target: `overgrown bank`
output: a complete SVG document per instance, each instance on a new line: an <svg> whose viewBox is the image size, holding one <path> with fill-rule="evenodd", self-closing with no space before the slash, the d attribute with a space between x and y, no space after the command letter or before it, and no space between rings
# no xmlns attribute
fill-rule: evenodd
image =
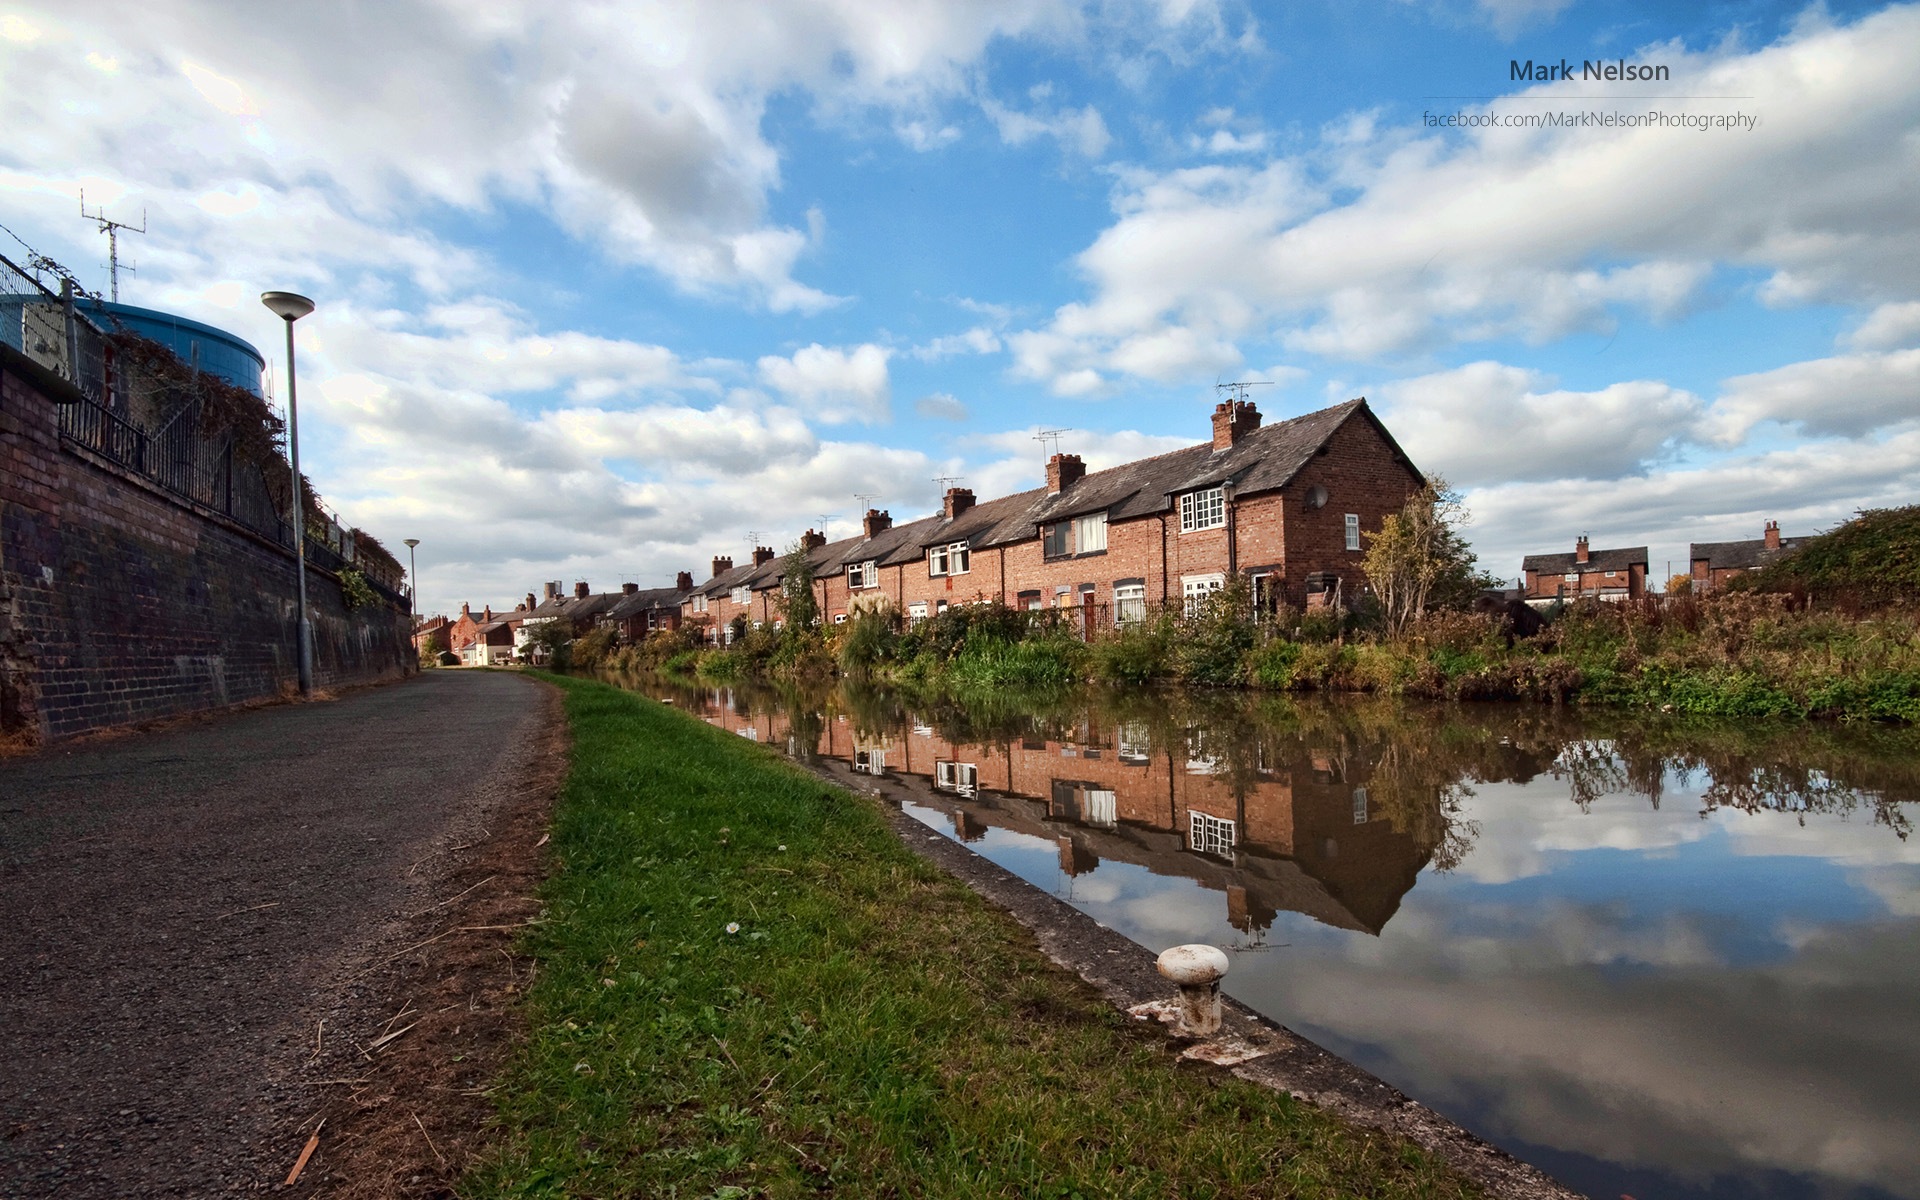
<svg viewBox="0 0 1920 1200"><path fill-rule="evenodd" d="M469 1195L846 1196L1453 1196L1471 1191L1412 1148L1354 1132L1311 1108L1222 1074L1174 1067L1165 1041L1132 1025L1078 981L1047 964L1020 926L911 854L890 833L878 808L670 708L593 681L561 677L573 736L572 764L553 828L557 872L546 889L547 916L527 945L542 965L530 998L532 1037L498 1094L503 1122L502 1149L467 1182Z"/></svg>

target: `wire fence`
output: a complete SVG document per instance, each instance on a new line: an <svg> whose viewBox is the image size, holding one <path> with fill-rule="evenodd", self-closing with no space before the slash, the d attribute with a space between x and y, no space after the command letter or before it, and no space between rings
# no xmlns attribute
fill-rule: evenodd
<svg viewBox="0 0 1920 1200"><path fill-rule="evenodd" d="M133 401L143 372L131 363L119 364L112 333L96 324L77 302L86 296L55 262L35 257L26 269L0 254L0 339L73 385L81 398L57 406L59 431L64 442L87 450L201 509L215 513L291 551L294 546L290 516L269 485L261 464L235 451L239 440L231 433L208 435L186 416L195 408L181 407L155 429L135 415ZM359 569L377 596L405 612L412 608L409 595L363 569L353 556L351 538L344 535L339 549L308 532L305 549L308 562L330 572ZM47 273L59 278L62 290L55 292L40 280ZM291 480L291 469L282 458L274 466ZM339 523L320 514L330 531ZM189 378L198 379L197 363L192 368Z"/></svg>

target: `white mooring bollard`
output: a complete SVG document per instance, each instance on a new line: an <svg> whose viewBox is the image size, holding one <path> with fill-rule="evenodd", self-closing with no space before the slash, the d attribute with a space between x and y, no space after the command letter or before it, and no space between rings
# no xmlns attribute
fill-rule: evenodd
<svg viewBox="0 0 1920 1200"><path fill-rule="evenodd" d="M1157 967L1161 974L1177 985L1179 994L1179 1011L1178 1032L1189 1036L1208 1037L1219 1032L1223 1020L1219 994L1220 982L1229 969L1229 959L1223 951L1212 945L1188 944L1172 947L1158 956Z"/></svg>

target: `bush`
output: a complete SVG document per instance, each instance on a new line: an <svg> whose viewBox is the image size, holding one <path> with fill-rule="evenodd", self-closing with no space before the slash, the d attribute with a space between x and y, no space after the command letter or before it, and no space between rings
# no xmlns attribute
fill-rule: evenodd
<svg viewBox="0 0 1920 1200"><path fill-rule="evenodd" d="M840 630L836 658L842 672L856 675L869 674L882 665L894 661L899 655L901 639L898 630L898 619L892 610L867 610L855 614Z"/></svg>
<svg viewBox="0 0 1920 1200"><path fill-rule="evenodd" d="M966 646L952 664L948 677L956 686L980 688L1009 687L1039 688L1064 686L1081 680L1087 651L1081 643L1071 638L1056 635L1043 638L1012 642L986 635Z"/></svg>
<svg viewBox="0 0 1920 1200"><path fill-rule="evenodd" d="M1183 681L1210 686L1236 686L1246 682L1245 658L1254 645L1256 630L1250 616L1250 594L1245 579L1235 578L1224 588L1207 596L1198 606L1195 614L1180 620L1174 654Z"/></svg>
<svg viewBox="0 0 1920 1200"><path fill-rule="evenodd" d="M1175 633L1175 620L1166 612L1156 612L1147 618L1104 633L1090 647L1091 667L1096 678L1105 682L1133 685L1140 685L1172 677L1175 668L1172 650Z"/></svg>
<svg viewBox="0 0 1920 1200"><path fill-rule="evenodd" d="M608 666L613 654L618 647L618 634L614 627L607 625L597 626L572 644L572 664L582 669L595 670Z"/></svg>

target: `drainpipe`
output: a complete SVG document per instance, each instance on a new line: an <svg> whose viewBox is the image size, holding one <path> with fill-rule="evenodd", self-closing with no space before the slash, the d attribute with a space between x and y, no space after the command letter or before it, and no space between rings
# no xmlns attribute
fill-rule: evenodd
<svg viewBox="0 0 1920 1200"><path fill-rule="evenodd" d="M1223 484L1223 495L1227 523L1226 527L1228 556L1227 573L1230 578L1237 574L1237 516L1233 483L1229 481Z"/></svg>
<svg viewBox="0 0 1920 1200"><path fill-rule="evenodd" d="M1169 601L1168 550L1168 534L1167 515L1163 512L1159 517L1161 538L1162 578L1162 602L1163 608Z"/></svg>

